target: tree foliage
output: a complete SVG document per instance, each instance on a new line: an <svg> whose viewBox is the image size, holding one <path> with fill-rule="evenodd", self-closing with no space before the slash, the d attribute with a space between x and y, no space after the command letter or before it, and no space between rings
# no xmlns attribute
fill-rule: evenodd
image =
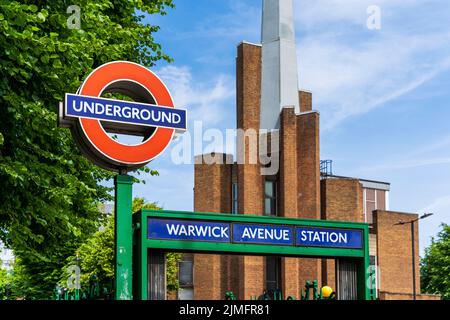
<svg viewBox="0 0 450 320"><path fill-rule="evenodd" d="M166 256L166 261L167 283L167 287L168 291L176 291L179 289L178 274L178 264L182 257L182 254L178 253L167 253ZM142 209L157 210L162 210L157 203L146 203L144 198L136 198L133 202L133 212L136 213Z"/></svg>
<svg viewBox="0 0 450 320"><path fill-rule="evenodd" d="M63 0L44 1L38 0L24 0L20 1L0 0L0 178L0 238L19 256L23 274L28 275L27 282L30 295L36 298L48 298L60 270L66 259L88 236L97 230L97 221L101 215L97 204L111 199L109 189L99 182L112 178L112 174L96 167L85 159L76 147L68 130L57 128L57 107L65 92L76 92L82 81L93 69L104 63L116 60L127 60L137 62L150 67L159 59L170 60L162 51L160 45L154 41L153 34L158 31L158 26L144 24L142 15L135 13L165 14L165 8L172 6L171 0L80 0L75 3L81 8L81 29L71 29L67 26L69 1Z"/></svg>
<svg viewBox="0 0 450 320"><path fill-rule="evenodd" d="M8 297L8 285L10 288L11 278L9 274L8 274L6 270L5 270L0 267L0 300L6 300ZM1 259L0 261L0 266L1 264Z"/></svg>
<svg viewBox="0 0 450 320"><path fill-rule="evenodd" d="M67 259L67 263L62 272L62 278L61 285L65 287L69 274L65 271L72 265L78 262L81 270L81 284L84 289L90 285L91 279L96 278L102 288L112 284L114 277L114 216L109 216L106 221L105 225L101 227L99 231L94 234L76 250L75 254ZM167 282L169 291L178 290L178 281L177 277L178 271L178 263L181 258L181 254L167 254ZM148 203L142 198L135 198L133 201L133 212L137 212L142 209L162 210L156 203Z"/></svg>
<svg viewBox="0 0 450 320"><path fill-rule="evenodd" d="M450 300L450 225L442 224L442 230L438 235L436 239L433 239L431 246L425 250L425 256L421 262L421 271L422 291L425 293L442 295L443 299Z"/></svg>

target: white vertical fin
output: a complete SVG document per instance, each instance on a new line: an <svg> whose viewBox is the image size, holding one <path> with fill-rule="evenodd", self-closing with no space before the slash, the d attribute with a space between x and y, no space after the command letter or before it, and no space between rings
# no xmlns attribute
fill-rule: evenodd
<svg viewBox="0 0 450 320"><path fill-rule="evenodd" d="M298 89L298 74L293 10L293 0L263 0L262 39L262 66L261 111L261 129L273 130L279 128L280 111L285 107L294 107L297 114L300 113L300 107Z"/></svg>

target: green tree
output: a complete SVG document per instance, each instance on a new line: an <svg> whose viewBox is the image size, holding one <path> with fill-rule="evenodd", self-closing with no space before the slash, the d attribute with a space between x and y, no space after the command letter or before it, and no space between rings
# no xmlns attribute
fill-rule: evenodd
<svg viewBox="0 0 450 320"><path fill-rule="evenodd" d="M153 203L145 202L147 201L143 198L134 198L133 201L132 205L132 209L133 213L137 213L139 211L143 209L154 210L162 210L162 208L157 205L159 204L155 203Z"/></svg>
<svg viewBox="0 0 450 320"><path fill-rule="evenodd" d="M82 287L85 288L89 287L90 281L95 274L100 285L103 287L111 285L114 278L114 220L112 216L110 216L103 227L84 242L76 251L75 255L68 258L67 260L67 264L63 269L63 280L61 284L62 286L66 286L68 275L67 268L70 266L78 263L80 268L82 271L80 277Z"/></svg>
<svg viewBox="0 0 450 320"><path fill-rule="evenodd" d="M150 67L160 59L171 60L162 51L160 46L153 37L160 27L143 23L143 15L139 12L153 14L165 14L165 9L173 6L171 0L80 0L75 3L81 8L81 29L69 29L67 9L71 3L65 0L24 0L18 1L0 0L0 179L0 239L13 249L20 262L21 271L28 284L23 287L25 297L48 299L66 259L87 237L98 229L98 220L101 216L97 204L111 199L110 190L100 183L111 178L113 174L95 167L78 151L68 130L57 128L57 107L65 92L76 92L82 81L93 69L104 63L116 60L130 60Z"/></svg>
<svg viewBox="0 0 450 320"><path fill-rule="evenodd" d="M30 291L26 288L30 283L29 278L31 277L23 272L23 268L20 262L20 259L16 259L12 270L8 271L0 267L0 300L9 300L24 299Z"/></svg>
<svg viewBox="0 0 450 320"><path fill-rule="evenodd" d="M450 225L442 224L442 230L438 235L436 239L434 237L430 247L426 249L424 257L421 262L421 271L422 291L425 293L442 295L443 299L450 300Z"/></svg>
<svg viewBox="0 0 450 320"><path fill-rule="evenodd" d="M75 255L68 258L66 266L62 270L63 274L62 278L61 285L65 286L69 275L66 271L68 267L78 262L81 269L81 284L83 288L87 288L90 284L90 280L96 277L101 287L111 286L114 278L114 216L109 216L106 221L104 226L102 227L77 249ZM175 291L179 289L177 276L178 272L178 263L181 258L181 254L168 253L167 256L167 285L169 291ZM133 212L137 212L142 209L159 210L163 210L155 203L147 203L144 198L135 198L133 201Z"/></svg>
<svg viewBox="0 0 450 320"><path fill-rule="evenodd" d="M5 269L1 268L1 259L0 261L0 300L6 300L7 298L8 285L9 286L11 286L11 277L10 277Z"/></svg>
<svg viewBox="0 0 450 320"><path fill-rule="evenodd" d="M182 257L182 254L176 253L168 253L166 256L166 262L167 284L167 289L170 293L170 291L178 291L179 287L178 276L178 264ZM145 198L136 198L133 202L133 212L136 213L142 209L157 210L162 210L157 203L146 203Z"/></svg>
<svg viewBox="0 0 450 320"><path fill-rule="evenodd" d="M12 272L9 275L8 281L10 290L9 299L11 300L15 300L31 299L38 295L41 290L39 286L33 286L33 276L28 273L26 267L22 263L20 258L16 258L15 261Z"/></svg>

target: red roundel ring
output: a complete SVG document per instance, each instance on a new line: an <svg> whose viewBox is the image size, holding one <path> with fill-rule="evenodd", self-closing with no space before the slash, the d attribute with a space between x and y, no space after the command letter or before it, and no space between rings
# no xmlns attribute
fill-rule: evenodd
<svg viewBox="0 0 450 320"><path fill-rule="evenodd" d="M158 157L167 147L173 138L175 130L166 128L157 128L153 135L147 140L137 145L125 145L112 139L103 128L99 120L80 118L80 125L86 137L88 143L94 148L111 164L128 167L143 165ZM104 65L93 71L86 80L79 91L80 95L96 97L100 97L107 86L114 82L121 81L128 81L136 83L148 90L155 100L155 104L168 107L174 108L173 100L167 88L161 80L152 72L148 69L140 65L129 62L113 62Z"/></svg>

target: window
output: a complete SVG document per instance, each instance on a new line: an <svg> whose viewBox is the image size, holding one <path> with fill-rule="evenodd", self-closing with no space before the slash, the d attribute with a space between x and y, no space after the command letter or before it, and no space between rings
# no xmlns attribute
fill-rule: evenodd
<svg viewBox="0 0 450 320"><path fill-rule="evenodd" d="M336 259L336 276L337 298L340 300L345 300L343 301L352 300L358 300L358 264L351 260L347 259Z"/></svg>
<svg viewBox="0 0 450 320"><path fill-rule="evenodd" d="M193 288L180 288L178 296L178 299L182 301L190 300L194 300L194 292Z"/></svg>
<svg viewBox="0 0 450 320"><path fill-rule="evenodd" d="M281 290L281 258L277 257L267 257L266 260L266 289L269 294L272 290L272 292L276 290Z"/></svg>
<svg viewBox="0 0 450 320"><path fill-rule="evenodd" d="M265 215L268 216L276 216L278 215L277 192L277 184L275 181L267 180L265 183L265 201L264 205L265 209Z"/></svg>
<svg viewBox="0 0 450 320"><path fill-rule="evenodd" d="M191 261L180 261L179 264L179 283L180 287L184 288L193 286L193 262Z"/></svg>
<svg viewBox="0 0 450 320"><path fill-rule="evenodd" d="M377 190L376 195L377 205L377 209L380 210L388 210L386 207L386 192L381 190Z"/></svg>
<svg viewBox="0 0 450 320"><path fill-rule="evenodd" d="M368 223L373 223L373 210L374 212L377 208L376 195L376 190L372 189L366 189L366 219Z"/></svg>
<svg viewBox="0 0 450 320"><path fill-rule="evenodd" d="M178 300L194 300L194 290L193 267L193 256L189 254L185 254L182 259L184 259L178 263L179 268L179 272L178 276L179 284L180 288L178 294Z"/></svg>
<svg viewBox="0 0 450 320"><path fill-rule="evenodd" d="M158 250L156 250L149 253L148 256L148 298L151 300L156 300L158 301L166 299L166 267L165 269L166 261L166 257L165 253Z"/></svg>
<svg viewBox="0 0 450 320"><path fill-rule="evenodd" d="M365 212L366 222L372 224L373 222L373 211L378 210L386 210L386 192L383 190L368 189L364 189L365 206L364 208Z"/></svg>
<svg viewBox="0 0 450 320"><path fill-rule="evenodd" d="M238 185L237 183L233 183L232 186L232 214L238 214Z"/></svg>

